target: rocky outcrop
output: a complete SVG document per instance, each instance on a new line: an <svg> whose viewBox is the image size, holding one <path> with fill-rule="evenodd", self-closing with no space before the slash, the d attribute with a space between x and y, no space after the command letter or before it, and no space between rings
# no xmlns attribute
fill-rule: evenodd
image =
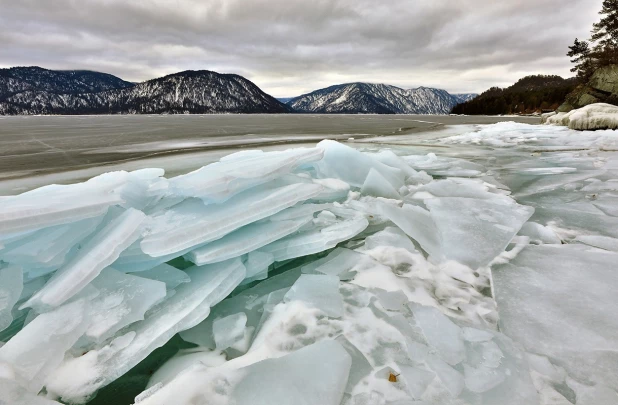
<svg viewBox="0 0 618 405"><path fill-rule="evenodd" d="M557 112L568 112L574 109L578 109L591 104L600 103L604 103L618 105L618 65L610 65L598 69L593 75L588 83L580 85L574 91L567 95L565 102L557 109Z"/></svg>

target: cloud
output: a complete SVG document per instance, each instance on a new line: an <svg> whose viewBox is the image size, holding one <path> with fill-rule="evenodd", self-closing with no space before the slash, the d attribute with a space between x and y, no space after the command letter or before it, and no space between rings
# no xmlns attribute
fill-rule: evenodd
<svg viewBox="0 0 618 405"><path fill-rule="evenodd" d="M493 85L509 85L524 75L537 73L569 75L570 64L564 53L575 37L587 38L592 24L597 19L602 0L529 0L507 1L485 0L390 0L386 2L371 0L168 0L81 0L0 0L0 66L33 65L62 69L82 68L105 71L132 81L140 81L187 69L206 69L243 75L274 96L293 96L332 84L354 81L384 82L404 87L433 86L456 92L481 91Z"/></svg>

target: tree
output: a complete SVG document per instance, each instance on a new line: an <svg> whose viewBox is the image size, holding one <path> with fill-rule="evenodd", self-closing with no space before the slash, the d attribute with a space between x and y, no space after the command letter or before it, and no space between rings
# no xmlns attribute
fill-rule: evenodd
<svg viewBox="0 0 618 405"><path fill-rule="evenodd" d="M603 16L599 22L593 25L591 41L595 43L593 50L596 58L601 66L618 63L618 0L604 0L601 11L598 13Z"/></svg>
<svg viewBox="0 0 618 405"><path fill-rule="evenodd" d="M569 51L566 55L572 58L570 61L576 65L570 70L577 73L577 77L585 81L591 76L594 70L594 63L591 56L590 44L586 41L581 41L577 38L576 38L573 45L569 47Z"/></svg>

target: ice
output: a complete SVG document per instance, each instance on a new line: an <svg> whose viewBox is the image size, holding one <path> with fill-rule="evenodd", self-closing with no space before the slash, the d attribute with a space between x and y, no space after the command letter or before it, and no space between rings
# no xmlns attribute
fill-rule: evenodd
<svg viewBox="0 0 618 405"><path fill-rule="evenodd" d="M402 186L404 182L405 174L400 170L386 165L375 159L368 154L364 154L354 149L331 140L324 140L317 145L324 150L324 158L314 165L321 178L336 178L342 180L355 187L361 187L365 181L371 169L375 170L388 181L393 188L398 189Z"/></svg>
<svg viewBox="0 0 618 405"><path fill-rule="evenodd" d="M140 272L136 275L140 277L160 281L165 283L167 290L172 290L181 284L190 282L189 276L184 272L174 267L167 264L162 264L149 270Z"/></svg>
<svg viewBox="0 0 618 405"><path fill-rule="evenodd" d="M0 349L0 363L6 363L13 369L17 381L33 393L38 393L45 384L45 379L52 375L63 360L66 353L86 330L89 324L88 314L89 306L87 299L83 298L66 304L52 311L37 316L3 346Z"/></svg>
<svg viewBox="0 0 618 405"><path fill-rule="evenodd" d="M221 350L225 350L231 347L235 348L240 343L242 343L245 338L245 332L247 320L247 315L243 312L238 313L214 320L212 328L213 328L213 333L216 349Z"/></svg>
<svg viewBox="0 0 618 405"><path fill-rule="evenodd" d="M134 242L140 236L145 215L141 212L134 209L130 209L125 212L107 224L83 245L78 254L70 261L58 270L42 289L21 307L47 308L59 306L77 293L96 277L107 266L117 259L121 252Z"/></svg>
<svg viewBox="0 0 618 405"><path fill-rule="evenodd" d="M165 403L173 403L177 405L188 405L194 403L195 398L203 398L212 404L259 405L285 404L292 403L296 405L339 405L342 399L351 366L351 359L348 353L335 341L326 341L312 345L283 357L276 359L268 359L238 370L222 372L199 365L193 367L140 403L144 405L157 405Z"/></svg>
<svg viewBox="0 0 618 405"><path fill-rule="evenodd" d="M399 367L402 375L406 383L406 386L413 399L421 399L425 391L431 382L435 379L436 375L431 371L416 367L401 365Z"/></svg>
<svg viewBox="0 0 618 405"><path fill-rule="evenodd" d="M22 268L18 266L2 266L0 263L0 331L4 330L10 326L13 320L12 311L14 306L20 298L23 288L23 275Z"/></svg>
<svg viewBox="0 0 618 405"><path fill-rule="evenodd" d="M257 191L249 190L235 196L224 204L212 205L206 205L200 200L186 200L182 203L153 218L146 235L141 243L141 247L146 254L157 257L175 253L216 240L237 229L256 221L274 214L299 202L312 198L321 192L323 186L301 183L271 189L267 188Z"/></svg>
<svg viewBox="0 0 618 405"><path fill-rule="evenodd" d="M358 217L348 220L344 220L323 228L314 229L286 237L261 248L260 251L270 253L274 255L275 261L281 261L317 253L334 247L339 243L352 238L367 228L368 222L364 217Z"/></svg>
<svg viewBox="0 0 618 405"><path fill-rule="evenodd" d="M61 405L59 402L53 401L29 392L14 381L8 379L0 378L0 404L5 405Z"/></svg>
<svg viewBox="0 0 618 405"><path fill-rule="evenodd" d="M166 290L165 283L119 272L111 268L106 268L89 284L98 290L98 294L90 303L92 314L89 319L91 323L84 336L96 342L101 342L112 336L118 331L126 326L143 319L146 311L166 296Z"/></svg>
<svg viewBox="0 0 618 405"><path fill-rule="evenodd" d="M339 279L337 276L302 274L285 296L285 300L290 301L299 300L321 310L328 316L338 318L343 315L343 302L339 293Z"/></svg>
<svg viewBox="0 0 618 405"><path fill-rule="evenodd" d="M204 167L188 174L176 177L170 180L170 188L182 197L197 197L208 203L221 203L238 193L247 189L267 182L290 172L300 165L317 161L321 159L324 152L319 148L301 148L284 151L263 152L242 155L234 154L221 161Z"/></svg>
<svg viewBox="0 0 618 405"><path fill-rule="evenodd" d="M244 264L246 268L246 281L253 281L267 278L269 266L274 263L274 256L271 254L258 251L253 251L246 256L248 257L244 260Z"/></svg>
<svg viewBox="0 0 618 405"><path fill-rule="evenodd" d="M308 217L296 220L269 221L251 224L244 227L202 247L192 251L186 255L187 259L199 265L222 261L248 253L293 233L312 220L314 216L310 215Z"/></svg>
<svg viewBox="0 0 618 405"><path fill-rule="evenodd" d="M100 349L92 350L80 357L67 358L46 383L47 390L60 397L65 401L82 402L93 394L100 388L110 383L136 365L155 349L161 346L177 333L193 327L205 319L210 314L210 308L230 293L245 278L245 269L239 258L230 261L199 267L194 267L186 270L192 282L180 286L172 297L159 306L150 311L144 321L138 322L124 330L124 335Z"/></svg>
<svg viewBox="0 0 618 405"><path fill-rule="evenodd" d="M560 244L561 242L560 238L549 228L537 223L533 222L526 222L520 230L518 234L520 235L529 237L532 243L541 244Z"/></svg>
<svg viewBox="0 0 618 405"><path fill-rule="evenodd" d="M401 197L397 191L378 171L373 168L371 168L361 188L361 193L364 195L394 199L400 199Z"/></svg>
<svg viewBox="0 0 618 405"><path fill-rule="evenodd" d="M426 338L429 345L435 349L443 360L452 365L456 365L465 359L466 353L461 328L456 325L438 310L434 308L424 307L420 307L413 311L415 320Z"/></svg>
<svg viewBox="0 0 618 405"><path fill-rule="evenodd" d="M323 258L315 261L302 267L302 273L314 274L317 273L337 276L341 279L347 279L352 278L354 273L360 269L374 266L375 262L370 257L346 248L336 248Z"/></svg>
<svg viewBox="0 0 618 405"><path fill-rule="evenodd" d="M452 397L457 397L461 393L465 386L464 376L458 371L439 358L428 354L426 362L427 366L434 372L443 385L448 391Z"/></svg>
<svg viewBox="0 0 618 405"><path fill-rule="evenodd" d="M493 269L494 290L500 311L500 322L504 333L521 343L529 350L550 357L553 363L565 368L570 375L606 385L616 390L618 386L618 379L614 373L618 346L618 323L614 314L616 310L615 290L618 286L618 277L614 269L618 254L609 252L600 254L581 245L550 245L536 246L530 245L508 264L500 265Z"/></svg>
<svg viewBox="0 0 618 405"><path fill-rule="evenodd" d="M558 113L554 115L546 115L542 118L545 124L556 125L563 125L575 130L618 129L618 106L602 103L594 103L571 111L567 113Z"/></svg>
<svg viewBox="0 0 618 405"><path fill-rule="evenodd" d="M349 375L345 391L348 394L352 393L354 388L361 380L372 372L373 368L363 353L355 346L343 335L341 335L335 339L348 353L350 356L352 361Z"/></svg>

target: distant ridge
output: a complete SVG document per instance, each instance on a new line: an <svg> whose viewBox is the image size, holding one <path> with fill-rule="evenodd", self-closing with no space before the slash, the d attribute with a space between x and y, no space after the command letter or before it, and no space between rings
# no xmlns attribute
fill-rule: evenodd
<svg viewBox="0 0 618 405"><path fill-rule="evenodd" d="M404 89L389 85L357 82L331 86L292 99L287 104L298 112L309 113L361 113L384 114L448 114L455 105L475 96L471 94L459 95L452 95L444 90L431 88L421 87L414 89Z"/></svg>
<svg viewBox="0 0 618 405"><path fill-rule="evenodd" d="M35 67L20 67L0 70L0 114L9 115L52 114L168 114L207 113L284 113L291 112L290 108L264 92L253 83L241 76L232 74L221 74L206 70L182 72L151 80L138 84L127 82L114 76L103 73L84 71L56 71Z"/></svg>

